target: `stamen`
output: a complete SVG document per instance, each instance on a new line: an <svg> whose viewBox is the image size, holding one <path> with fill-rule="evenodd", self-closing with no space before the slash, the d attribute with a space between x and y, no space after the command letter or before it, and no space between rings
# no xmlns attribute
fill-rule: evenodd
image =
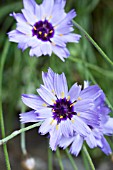
<svg viewBox="0 0 113 170"><path fill-rule="evenodd" d="M50 123L51 126L55 120L53 119Z"/></svg>
<svg viewBox="0 0 113 170"><path fill-rule="evenodd" d="M59 34L59 36L63 36L63 34Z"/></svg>
<svg viewBox="0 0 113 170"><path fill-rule="evenodd" d="M63 118L63 116L60 116L60 118Z"/></svg>
<svg viewBox="0 0 113 170"><path fill-rule="evenodd" d="M79 96L77 100L82 100L81 96L80 98Z"/></svg>
<svg viewBox="0 0 113 170"><path fill-rule="evenodd" d="M33 25L34 30L36 30L38 29L34 26Z"/></svg>
<svg viewBox="0 0 113 170"><path fill-rule="evenodd" d="M68 96L67 99L68 102L70 100L70 96Z"/></svg>
<svg viewBox="0 0 113 170"><path fill-rule="evenodd" d="M51 15L48 20L49 22L52 17Z"/></svg>
<svg viewBox="0 0 113 170"><path fill-rule="evenodd" d="M71 104L70 107L74 106L76 103L77 102L75 102Z"/></svg>
<svg viewBox="0 0 113 170"><path fill-rule="evenodd" d="M53 110L52 108L52 112L55 112L54 108Z"/></svg>
<svg viewBox="0 0 113 170"><path fill-rule="evenodd" d="M53 42L50 43L54 46L55 46L57 45Z"/></svg>
<svg viewBox="0 0 113 170"><path fill-rule="evenodd" d="M48 34L46 33L45 32L44 37L47 37Z"/></svg>
<svg viewBox="0 0 113 170"><path fill-rule="evenodd" d="M49 33L53 33L53 30L50 30Z"/></svg>
<svg viewBox="0 0 113 170"><path fill-rule="evenodd" d="M57 123L56 128L57 131L59 126L59 125Z"/></svg>
<svg viewBox="0 0 113 170"><path fill-rule="evenodd" d="M71 122L74 123L76 121L73 119L71 119Z"/></svg>
<svg viewBox="0 0 113 170"><path fill-rule="evenodd" d="M40 36L42 33L40 30L39 32Z"/></svg>
<svg viewBox="0 0 113 170"><path fill-rule="evenodd" d="M53 98L52 101L55 105L56 103L56 102Z"/></svg>
<svg viewBox="0 0 113 170"><path fill-rule="evenodd" d="M80 116L80 113L77 113L77 116Z"/></svg>
<svg viewBox="0 0 113 170"><path fill-rule="evenodd" d="M50 91L54 94L55 94L55 91L54 90Z"/></svg>
<svg viewBox="0 0 113 170"><path fill-rule="evenodd" d="M61 92L61 97L64 98L64 92Z"/></svg>
<svg viewBox="0 0 113 170"><path fill-rule="evenodd" d="M43 103L42 106L47 107L47 104L45 103Z"/></svg>

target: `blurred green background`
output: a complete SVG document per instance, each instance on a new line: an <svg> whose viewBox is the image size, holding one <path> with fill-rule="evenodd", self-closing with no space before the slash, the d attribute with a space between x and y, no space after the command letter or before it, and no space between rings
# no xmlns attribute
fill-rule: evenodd
<svg viewBox="0 0 113 170"><path fill-rule="evenodd" d="M3 72L3 107L5 119L5 125L7 134L8 134L17 127L19 126L19 114L22 110L23 104L21 101L21 93L36 93L36 88L38 88L42 82L41 75L42 71L47 71L48 67L51 67L54 71L59 73L64 72L66 75L69 87L75 82L82 84L84 80L89 80L92 84L97 83L104 91L106 95L109 102L113 105L113 68L99 53L95 48L88 40L79 30L75 28L75 32L81 34L82 36L80 43L76 44L72 43L68 44L68 47L70 51L70 57L65 61L67 62L62 62L58 57L53 54L51 57L47 56L42 56L38 58L29 56L29 48L24 52L17 48L17 44L8 41L7 33L12 30L16 27L16 21L8 15L13 12L20 12L22 5L22 0L1 0L0 3L0 59L6 53L6 57L5 66ZM79 23L91 36L99 45L108 56L113 62L113 0L67 0L66 8L66 12L67 12L74 8L76 10L77 14L75 21ZM101 158L102 153L98 149L91 151L92 158L98 158L97 156L99 153ZM41 0L37 0L37 4L41 2Z"/></svg>

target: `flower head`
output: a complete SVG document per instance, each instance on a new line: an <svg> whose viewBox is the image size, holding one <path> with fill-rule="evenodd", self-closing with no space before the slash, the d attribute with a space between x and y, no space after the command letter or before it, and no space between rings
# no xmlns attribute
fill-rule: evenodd
<svg viewBox="0 0 113 170"><path fill-rule="evenodd" d="M77 133L74 133L73 136L68 137L62 136L62 137L59 141L59 147L62 147L64 149L70 145L71 145L70 149L70 153L71 153L77 156L79 153L82 147L84 141L86 141L86 142L90 148L93 148L98 147L107 155L111 154L112 152L110 147L107 141L104 136L105 135L107 135L108 136L113 134L113 118L109 118L111 117L108 115L110 113L110 109L108 107L105 103L105 95L102 90L101 93L100 92L98 96L97 94L94 100L94 106L93 111L94 109L97 114L98 112L99 120L99 125L96 127L93 126L93 123L92 125L88 125L91 131L92 132L88 135L84 137ZM85 82L84 84L85 86L83 87L87 88L90 87L88 82Z"/></svg>
<svg viewBox="0 0 113 170"><path fill-rule="evenodd" d="M74 42L78 43L81 36L77 34L72 33L73 29L72 20L76 15L75 11L73 10L66 14L64 10L64 7L66 3L66 0L43 0L43 2L41 5L35 4L37 3L33 0L23 0L24 9L22 9L22 13L15 13L11 14L16 20L17 21L17 25L16 30L14 30L8 33L10 41L18 43L18 48L20 48L24 50L28 47L30 47L30 56L34 56L34 55L38 57L42 55L47 55L47 53L50 57L52 53L52 50L60 59L64 61L64 58L66 58L69 56L69 52L67 48L66 47L66 43L69 42Z"/></svg>
<svg viewBox="0 0 113 170"><path fill-rule="evenodd" d="M32 111L20 114L20 118L22 123L43 121L39 129L39 134L40 132L43 136L44 135L48 133L50 134L50 146L54 151L62 138L63 137L68 138L72 137L72 139L75 134L77 134L84 138L91 134L91 129L90 127L98 128L99 126L99 117L96 111L95 110L95 106L94 102L97 97L102 93L102 90L96 85L90 86L82 90L80 85L76 83L73 85L69 91L68 90L67 82L64 73L60 75L55 73L49 68L47 73L42 73L42 77L43 79L44 85L41 85L39 89L36 89L40 96L29 94L23 94L22 97L23 102L29 107L33 109Z"/></svg>

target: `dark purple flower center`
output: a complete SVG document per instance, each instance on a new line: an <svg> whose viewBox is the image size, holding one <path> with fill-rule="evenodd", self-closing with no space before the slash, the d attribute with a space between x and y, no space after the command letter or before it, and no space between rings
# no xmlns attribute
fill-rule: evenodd
<svg viewBox="0 0 113 170"><path fill-rule="evenodd" d="M43 41L52 41L50 40L54 35L54 28L51 23L50 23L46 20L44 21L39 21L34 24L32 31L32 35L35 36L36 35L38 39L42 40Z"/></svg>
<svg viewBox="0 0 113 170"><path fill-rule="evenodd" d="M74 112L74 109L72 104L70 100L68 100L65 98L61 99L57 99L55 102L55 103L52 108L53 116L54 119L57 120L58 124L59 122L60 124L61 120L67 120L69 117L70 121L74 114L75 116L76 114L76 112Z"/></svg>

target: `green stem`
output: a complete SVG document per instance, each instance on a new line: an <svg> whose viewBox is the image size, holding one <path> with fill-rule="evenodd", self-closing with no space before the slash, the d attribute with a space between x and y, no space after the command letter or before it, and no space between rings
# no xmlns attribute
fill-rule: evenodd
<svg viewBox="0 0 113 170"><path fill-rule="evenodd" d="M27 155L26 144L25 136L25 132L22 132L21 135L21 139L20 144L21 142L21 148L23 155ZM25 105L22 105L22 110L21 108L22 113L25 112ZM20 125L21 129L25 128L25 124L21 124L20 122Z"/></svg>
<svg viewBox="0 0 113 170"><path fill-rule="evenodd" d="M53 170L52 161L52 152L50 148L48 146L48 170Z"/></svg>
<svg viewBox="0 0 113 170"><path fill-rule="evenodd" d="M1 57L0 68L0 124L2 136L2 138L5 138L5 128L3 115L2 102L2 78L4 65L8 51L9 47L9 43L10 42L6 41L3 52ZM4 143L3 147L5 158L7 170L11 170L11 168L9 158L7 149L7 145L5 144Z"/></svg>
<svg viewBox="0 0 113 170"><path fill-rule="evenodd" d="M68 149L65 149L65 151L72 165L74 170L78 170L78 169L73 158L71 154L70 155Z"/></svg>
<svg viewBox="0 0 113 170"><path fill-rule="evenodd" d="M95 65L82 60L78 58L72 57L70 55L69 59L72 61L77 62L75 63L85 64L86 67L91 69L103 75L103 76L107 76L109 78L113 80L113 75L110 70L106 70L100 67Z"/></svg>
<svg viewBox="0 0 113 170"><path fill-rule="evenodd" d="M94 46L98 51L108 62L109 63L113 66L113 61L110 60L110 59L103 51L98 45L91 37L79 24L74 21L73 20L73 25L79 29L79 30L83 32L85 36Z"/></svg>
<svg viewBox="0 0 113 170"><path fill-rule="evenodd" d="M21 148L23 155L27 155L26 145L25 136L25 132L22 132L21 135ZM25 128L25 124L21 124L20 127L21 125L21 129Z"/></svg>
<svg viewBox="0 0 113 170"><path fill-rule="evenodd" d="M14 131L14 132L5 138L1 140L0 141L0 145L4 144L5 143L15 137L23 132L27 131L36 127L40 126L42 123L43 122L39 122L34 124L19 130Z"/></svg>
<svg viewBox="0 0 113 170"><path fill-rule="evenodd" d="M64 170L64 169L61 157L59 149L57 149L56 152L57 157L59 162L60 168L60 170Z"/></svg>
<svg viewBox="0 0 113 170"><path fill-rule="evenodd" d="M95 168L91 158L88 152L86 147L84 146L83 145L83 150L88 160L92 170L95 170Z"/></svg>

